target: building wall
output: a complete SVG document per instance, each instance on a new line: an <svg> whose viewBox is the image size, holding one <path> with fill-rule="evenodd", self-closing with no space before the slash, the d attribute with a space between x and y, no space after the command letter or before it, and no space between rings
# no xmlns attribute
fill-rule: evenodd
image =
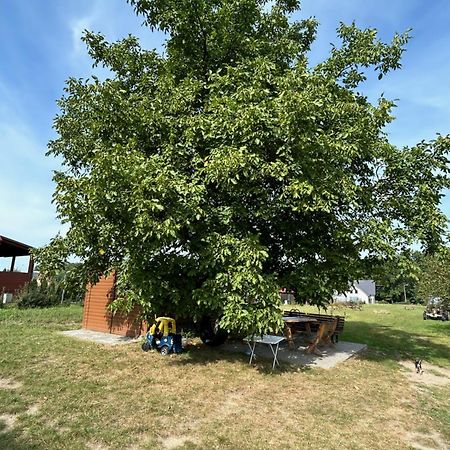
<svg viewBox="0 0 450 450"><path fill-rule="evenodd" d="M367 294L357 287L355 290L345 292L344 294L336 295L334 297L335 301L340 302L352 302L369 303L369 298Z"/></svg>
<svg viewBox="0 0 450 450"><path fill-rule="evenodd" d="M28 282L31 280L31 274L27 273L17 272L3 271L5 272L0 272L0 293L2 292L15 294L19 290Z"/></svg>
<svg viewBox="0 0 450 450"><path fill-rule="evenodd" d="M283 304L294 304L295 302L295 296L293 293L281 292L280 293L281 300Z"/></svg>
<svg viewBox="0 0 450 450"><path fill-rule="evenodd" d="M90 330L110 333L119 335L136 337L140 335L142 330L141 322L138 318L138 310L136 309L127 315L119 314L113 314L108 309L108 305L115 299L115 274L110 276L100 279L98 283L89 286L85 296L83 316L83 328Z"/></svg>
<svg viewBox="0 0 450 450"><path fill-rule="evenodd" d="M340 302L357 302L370 304L375 302L375 285L374 281L370 280L363 280L360 282L353 285L349 290L342 294L336 294L333 296L335 301Z"/></svg>

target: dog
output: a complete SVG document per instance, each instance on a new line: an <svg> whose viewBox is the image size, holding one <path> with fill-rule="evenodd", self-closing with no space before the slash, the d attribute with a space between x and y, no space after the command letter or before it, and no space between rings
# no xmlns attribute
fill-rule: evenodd
<svg viewBox="0 0 450 450"><path fill-rule="evenodd" d="M422 364L422 360L420 359L416 359L415 361L415 365L416 373L421 374L423 373Z"/></svg>

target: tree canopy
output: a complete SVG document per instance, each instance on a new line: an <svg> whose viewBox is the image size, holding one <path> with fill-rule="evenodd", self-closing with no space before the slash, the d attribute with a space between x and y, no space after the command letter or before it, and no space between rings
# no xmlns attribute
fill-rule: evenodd
<svg viewBox="0 0 450 450"><path fill-rule="evenodd" d="M438 208L443 189L447 186L449 137L438 135L434 141L403 148L392 146L384 130L393 117L394 102L381 96L374 105L363 93L363 83L369 75L381 77L402 66L400 60L409 34L395 35L390 43L380 41L376 30L341 24L336 31L340 43L332 48L328 58L313 67L307 58L318 27L315 19L292 20L292 14L300 8L299 0L132 0L128 1L148 27L166 32L165 52L143 49L133 35L109 44L101 34L85 33L84 40L94 64L108 68L109 78L69 79L54 124L58 137L49 144L49 154L62 157L65 167L55 174L56 189L54 197L60 219L71 226L65 237L58 236L38 254L42 265L52 266L72 253L80 258L90 279L117 269L119 288L129 304L139 304L143 312L199 316L206 311L221 315L224 328L266 331L279 325L280 287L296 290L298 299L325 306L334 290L346 291L349 280L367 277L377 265L414 244L430 252L440 247L447 221Z"/></svg>
<svg viewBox="0 0 450 450"><path fill-rule="evenodd" d="M443 305L450 307L450 249L447 248L433 255L429 255L423 259L417 285L417 289L418 293L424 302L428 302L431 299L436 298L440 299Z"/></svg>
<svg viewBox="0 0 450 450"><path fill-rule="evenodd" d="M377 272L374 277L377 286L376 293L376 301L382 301L392 303L405 302L416 303L422 300L418 295L417 288L418 279L421 272L421 267L423 262L426 257L423 253L415 251L411 252L409 251L397 255L387 261L377 269Z"/></svg>

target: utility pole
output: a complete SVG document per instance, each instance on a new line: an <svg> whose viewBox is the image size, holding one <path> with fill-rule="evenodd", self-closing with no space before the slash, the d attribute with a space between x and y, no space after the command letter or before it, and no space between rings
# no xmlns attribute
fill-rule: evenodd
<svg viewBox="0 0 450 450"><path fill-rule="evenodd" d="M63 282L63 287L61 296L61 300L60 304L62 305L64 301L65 295L66 278L66 273L64 273Z"/></svg>

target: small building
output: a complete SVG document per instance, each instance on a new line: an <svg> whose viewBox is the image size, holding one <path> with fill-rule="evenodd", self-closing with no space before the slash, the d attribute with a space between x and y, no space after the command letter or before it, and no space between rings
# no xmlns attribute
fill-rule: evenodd
<svg viewBox="0 0 450 450"><path fill-rule="evenodd" d="M337 294L333 296L336 302L346 302L363 303L370 304L375 303L376 286L374 280L362 280L352 284L349 288L345 293Z"/></svg>
<svg viewBox="0 0 450 450"><path fill-rule="evenodd" d="M291 304L295 304L295 296L294 292L285 288L281 288L283 289L280 289L280 295L282 303L286 305Z"/></svg>
<svg viewBox="0 0 450 450"><path fill-rule="evenodd" d="M116 279L115 274L101 278L96 284L88 286L85 297L84 304L82 328L89 330L125 336L136 337L143 333L145 329L143 322L139 318L138 308L136 308L129 314L112 313L108 306L115 299L116 293L116 289L115 285Z"/></svg>
<svg viewBox="0 0 450 450"><path fill-rule="evenodd" d="M10 299L32 279L33 271L33 260L31 254L32 247L31 246L0 235L0 257L3 263L3 268L0 272L0 287L1 301L6 302ZM28 268L27 272L16 269L17 258L21 258L24 257L28 259ZM4 262L8 263L6 268Z"/></svg>

